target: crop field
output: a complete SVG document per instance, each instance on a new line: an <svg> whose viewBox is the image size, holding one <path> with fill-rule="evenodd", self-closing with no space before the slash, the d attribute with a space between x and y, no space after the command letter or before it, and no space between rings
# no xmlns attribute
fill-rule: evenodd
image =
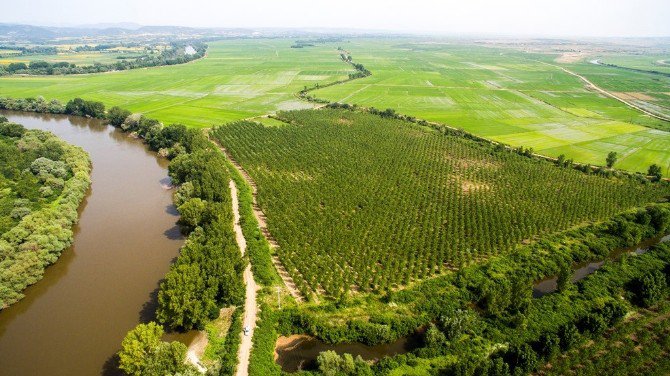
<svg viewBox="0 0 670 376"><path fill-rule="evenodd" d="M319 45L314 47L298 49L290 48L294 40L237 40L210 43L206 58L186 64L154 68L86 75L20 77L12 76L0 78L0 95L20 98L42 96L46 98L66 101L75 97L101 101L108 106L118 105L135 112L140 112L166 123L182 123L190 126L205 127L282 110L313 107L295 97L295 93L307 86L346 78L354 70L341 60L335 45Z"/></svg>
<svg viewBox="0 0 670 376"><path fill-rule="evenodd" d="M55 54L13 55L0 50L0 55L5 57L0 57L0 65L6 65L17 62L22 62L27 64L32 61L46 61L51 63L62 62L74 63L78 66L84 66L93 65L96 63L104 64L115 63L120 60L116 57L124 57L129 59L136 58L143 55L140 53L122 53L100 52L67 52Z"/></svg>
<svg viewBox="0 0 670 376"><path fill-rule="evenodd" d="M589 63L580 63L569 68L583 75L597 85L628 101L632 102L654 113L670 118L670 67L661 74L639 72L615 67L601 66ZM644 67L637 64L619 66L637 69L662 71L658 67L650 66ZM620 61L607 59L602 61L613 64L626 64L627 60ZM670 122L666 122L666 129L670 129Z"/></svg>
<svg viewBox="0 0 670 376"><path fill-rule="evenodd" d="M612 64L624 67L652 71L670 73L670 54L658 55L641 54L637 55L607 55L600 57L597 56L598 60L606 64Z"/></svg>
<svg viewBox="0 0 670 376"><path fill-rule="evenodd" d="M516 146L532 147L537 152L555 157L563 154L577 161L602 165L608 152L617 151L620 157L615 167L635 171L645 171L652 162L663 166L664 170L670 166L670 133L648 128L644 125L670 130L670 124L645 115L615 100L587 90L581 80L563 71L557 66L535 60L536 56L505 49L499 49L444 43L431 43L412 40L356 40L342 46L352 53L354 61L361 63L374 74L369 77L317 90L311 94L328 100L381 108L392 108L402 113L458 127L478 135ZM580 66L591 65L605 76L612 73L610 68L584 63ZM621 91L633 91L629 87Z"/></svg>
<svg viewBox="0 0 670 376"><path fill-rule="evenodd" d="M526 157L482 143L403 121L387 119L366 113L327 109L284 112L277 114L285 125L238 122L216 128L213 135L249 173L258 185L259 203L267 216L270 230L279 242L279 256L303 292L316 291L337 297L350 289L382 291L456 267L508 251L522 241L588 221L602 219L622 210L657 200L669 194L666 186L640 183L629 178L608 179Z"/></svg>

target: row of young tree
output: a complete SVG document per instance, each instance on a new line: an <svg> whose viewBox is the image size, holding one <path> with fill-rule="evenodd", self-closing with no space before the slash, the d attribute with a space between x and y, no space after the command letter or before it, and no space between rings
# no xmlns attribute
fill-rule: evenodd
<svg viewBox="0 0 670 376"><path fill-rule="evenodd" d="M509 254L390 294L383 298L383 310L367 310L366 319L332 320L328 314L333 307L312 310L304 307L286 309L263 317L262 327L266 329L266 321L273 320L276 334L307 333L332 343L356 341L371 344L387 343L412 333L418 327L424 327L422 347L407 354L385 358L371 366L373 374L411 373L414 367L421 371L422 364L437 364L436 374L453 375L523 375L537 371L545 362L569 364L582 363L581 353L590 349L583 344L590 340L600 343L602 336L616 331L628 324L624 317L636 317L635 312L658 311L658 304L668 301L670 274L670 243L660 243L641 255L624 256L608 263L597 272L576 283L568 283L561 291L532 299L533 281L555 274L562 266L605 258L611 251L670 232L670 204L657 204L618 215L603 223L586 226L546 237L534 244L523 247ZM320 357L326 365L324 375L334 368L346 375L366 374L363 368L351 368L351 358L324 354ZM654 355L667 350L670 342L666 342L635 361L638 366L653 360ZM280 374L277 370L266 365L265 374L271 375Z"/></svg>
<svg viewBox="0 0 670 376"><path fill-rule="evenodd" d="M90 161L86 152L59 139L51 133L37 130L25 130L21 125L8 122L6 118L0 116L0 234L0 310L21 299L25 288L41 279L46 267L55 262L63 251L72 243L73 235L71 228L78 220L78 208L90 184Z"/></svg>
<svg viewBox="0 0 670 376"><path fill-rule="evenodd" d="M28 63L20 62L14 62L7 65L0 65L0 76L5 75L17 74L38 75L62 75L77 74L98 73L112 71L118 71L141 68L169 65L183 64L203 57L206 53L207 45L203 43L194 43L172 42L170 47L155 55L145 55L132 59L120 59L116 62L107 64L97 63L92 65L78 66L74 63L62 62L32 61ZM193 48L193 52L187 52L185 50Z"/></svg>
<svg viewBox="0 0 670 376"><path fill-rule="evenodd" d="M262 190L258 199L267 216L270 230L279 243L278 255L304 295L321 290L334 297L345 295L355 286L363 290L386 291L433 275L450 267L458 267L508 251L525 239L566 228L584 221L603 219L623 210L660 199L670 193L668 185L645 183L624 176L608 178L556 167L550 163L521 156L511 150L469 140L459 136L426 131L416 126L393 118L333 109L317 111L297 111L280 113L276 116L289 124L281 127L267 127L257 123L241 122L218 127L212 134L250 174Z"/></svg>

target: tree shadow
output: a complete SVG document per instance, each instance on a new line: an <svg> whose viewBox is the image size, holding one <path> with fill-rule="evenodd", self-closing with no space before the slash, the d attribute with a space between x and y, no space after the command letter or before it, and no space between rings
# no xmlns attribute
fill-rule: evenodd
<svg viewBox="0 0 670 376"><path fill-rule="evenodd" d="M161 279L157 284L156 288L150 292L148 301L144 303L139 313L139 323L147 323L156 319L156 311L158 304L158 293L160 288L160 284L165 280Z"/></svg>
<svg viewBox="0 0 670 376"><path fill-rule="evenodd" d="M107 359L103 365L101 372L101 376L124 376L124 374L119 368L119 364L120 358L119 360L118 354L114 354Z"/></svg>

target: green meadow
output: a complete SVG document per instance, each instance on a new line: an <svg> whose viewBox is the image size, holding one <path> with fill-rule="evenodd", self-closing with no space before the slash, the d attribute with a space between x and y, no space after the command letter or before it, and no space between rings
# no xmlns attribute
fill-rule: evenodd
<svg viewBox="0 0 670 376"><path fill-rule="evenodd" d="M282 110L313 107L296 97L295 93L307 86L346 78L353 70L341 60L335 46L318 45L314 47L298 49L290 48L293 40L236 40L210 43L206 58L186 64L145 69L87 75L51 76L10 76L0 78L0 96L53 98L65 101L77 97L104 102L108 106L121 106L135 112L140 112L166 123L182 123L190 126L205 127Z"/></svg>
<svg viewBox="0 0 670 376"><path fill-rule="evenodd" d="M579 79L564 72L558 67L536 60L535 56L506 49L497 49L450 43L423 42L414 40L358 40L344 45L356 60L373 72L373 76L318 90L313 95L335 101L384 108L393 108L402 113L458 127L478 135L516 146L532 147L536 152L556 157L562 154L577 161L602 165L608 152L615 151L621 155L615 167L636 171L645 171L652 162L663 166L664 174L670 163L670 133L651 128L670 129L670 124L649 117L617 101L587 90ZM613 69L589 64L595 69Z"/></svg>
<svg viewBox="0 0 670 376"><path fill-rule="evenodd" d="M602 165L608 152L615 151L620 155L616 167L634 171L645 171L652 162L661 165L666 176L670 171L670 124L647 116L615 100L588 90L581 80L561 70L549 55L528 54L510 49L487 48L446 41L437 42L419 39L354 39L340 43L329 43L303 48L289 48L295 41L271 39L213 41L205 58L188 64L91 75L12 77L0 77L0 96L56 98L65 101L75 97L101 101L108 106L118 105L168 123L182 123L189 126L206 127L284 110L313 107L295 95L300 89L347 78L353 70L341 60L336 47L340 46L350 52L354 60L373 72L372 76L316 90L310 94L329 100L382 108L392 108L402 113L464 129L475 134L515 146L532 147L536 152L556 157L562 154L577 161ZM645 106L670 107L670 78L597 65L584 61L564 66L587 77L608 90L649 95L653 100L644 101Z"/></svg>

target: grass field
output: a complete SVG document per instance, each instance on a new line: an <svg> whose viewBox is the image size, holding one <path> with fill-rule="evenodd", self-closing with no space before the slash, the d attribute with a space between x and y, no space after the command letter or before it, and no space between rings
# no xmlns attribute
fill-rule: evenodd
<svg viewBox="0 0 670 376"><path fill-rule="evenodd" d="M517 51L413 40L363 39L299 49L290 48L294 40L259 39L212 42L206 58L184 65L90 75L58 77L0 77L0 96L22 97L41 96L65 101L77 96L102 101L108 106L119 105L169 123L180 122L190 126L205 127L282 110L312 107L295 97L295 93L305 87L345 78L352 70L340 60L336 47L340 45L352 53L354 61L362 63L373 72L373 76L317 90L311 94L331 100L385 108L393 108L402 113L462 128L475 134L515 146L533 147L536 152L556 157L563 153L577 161L602 165L607 154L614 150L620 155L616 167L634 171L645 171L652 162L661 165L665 175L670 175L670 133L647 127L670 129L669 124L645 115L615 100L589 91L580 80L547 63L555 64L553 58L521 53ZM670 105L668 82L650 76L582 62L564 66L586 75L596 83L614 91L646 93L655 96L657 106Z"/></svg>
<svg viewBox="0 0 670 376"><path fill-rule="evenodd" d="M528 58L533 56L513 51L453 44L394 40L358 40L345 45L356 61L362 63L374 73L370 77L318 90L312 94L330 100L384 108L391 107L402 113L455 126L479 135L516 146L532 147L538 152L552 156L563 154L578 161L603 165L608 151L617 151L621 157L616 167L636 171L645 171L650 164L656 163L666 168L670 166L670 133L649 129L643 125L670 128L668 124L649 117L617 101L586 90L582 81L552 66ZM591 64L594 69L612 69Z"/></svg>
<svg viewBox="0 0 670 376"><path fill-rule="evenodd" d="M295 93L307 86L346 78L353 69L341 61L334 45L321 46L299 49L290 48L294 40L238 40L211 43L206 58L188 64L91 75L24 77L13 76L0 78L0 96L23 97L41 96L65 101L77 97L104 102L108 106L118 105L157 119L165 123L179 122L190 126L205 127L229 121L266 114L273 111L313 107L295 97Z"/></svg>
<svg viewBox="0 0 670 376"><path fill-rule="evenodd" d="M386 119L373 115L340 110L323 110L282 112L278 116L291 125L239 122L219 127L212 133L258 183L259 203L267 215L270 230L280 243L279 255L299 287L337 296L354 286L364 290L384 290L441 272L448 266L458 266L507 251L523 240L545 233L557 231L587 221L602 219L622 210L657 200L669 193L661 185L644 185L626 178L612 180L520 156L508 151L497 151L489 144L477 143L458 136L446 136L434 130L403 121Z"/></svg>
<svg viewBox="0 0 670 376"><path fill-rule="evenodd" d="M636 55L612 55L596 56L597 59L603 63L612 64L619 66L650 71L657 71L666 73L670 73L670 54L653 55L641 54Z"/></svg>
<svg viewBox="0 0 670 376"><path fill-rule="evenodd" d="M614 67L602 66L583 62L572 66L569 68L583 75L597 85L611 92L622 98L638 105L654 113L670 118L670 64L664 73L669 75L640 72ZM620 60L607 58L602 61L624 67L637 69L663 71L660 67L631 62L624 58ZM670 130L670 123L666 123L668 128Z"/></svg>

